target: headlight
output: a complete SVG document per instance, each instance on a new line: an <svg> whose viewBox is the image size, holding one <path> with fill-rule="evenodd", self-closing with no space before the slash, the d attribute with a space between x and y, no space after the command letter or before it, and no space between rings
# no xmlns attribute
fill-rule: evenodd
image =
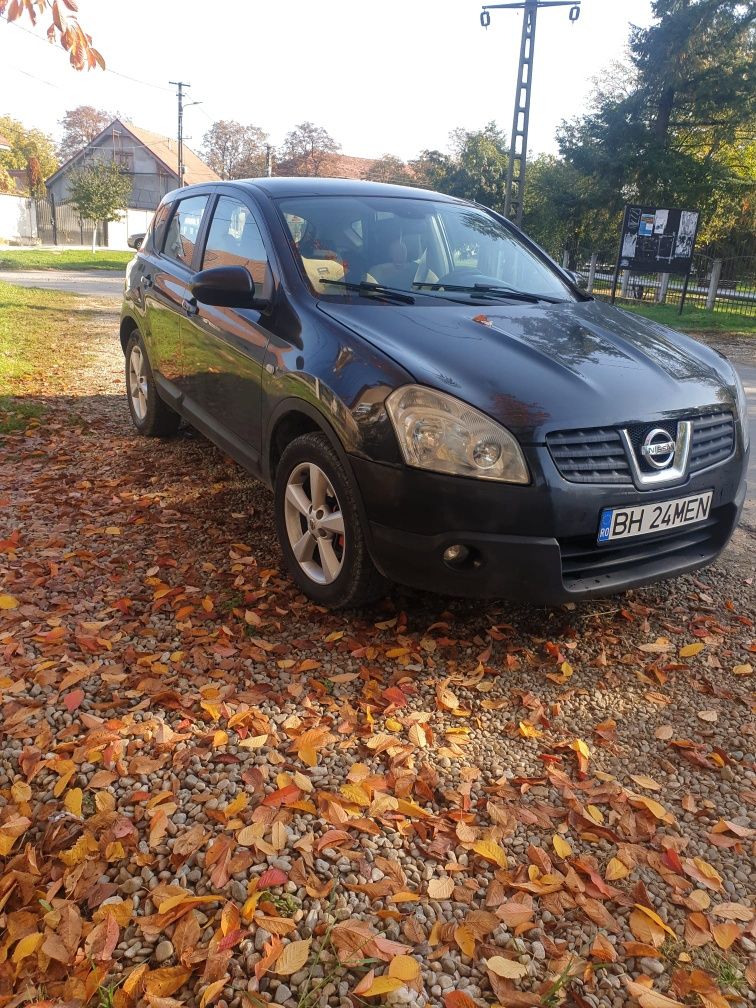
<svg viewBox="0 0 756 1008"><path fill-rule="evenodd" d="M745 390L740 378L733 368L734 382L736 393L737 410L740 421L744 445L744 449L747 451L749 446L750 428L748 406Z"/></svg>
<svg viewBox="0 0 756 1008"><path fill-rule="evenodd" d="M386 406L396 432L404 460L410 466L444 473L518 484L530 483L528 469L517 441L508 431L471 406L449 395L422 386L408 385L395 390L386 400Z"/></svg>

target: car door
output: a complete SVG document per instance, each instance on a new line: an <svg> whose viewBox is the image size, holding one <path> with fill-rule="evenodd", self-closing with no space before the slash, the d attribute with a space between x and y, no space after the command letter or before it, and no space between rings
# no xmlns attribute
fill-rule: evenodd
<svg viewBox="0 0 756 1008"><path fill-rule="evenodd" d="M191 296L189 285L194 272L195 249L201 232L209 199L209 195L193 195L162 206L156 218L153 253L146 258L140 280L143 291L146 317L146 341L148 354L153 372L164 390L175 396L183 372L181 330Z"/></svg>
<svg viewBox="0 0 756 1008"><path fill-rule="evenodd" d="M253 463L259 458L261 435L261 384L264 359L270 335L265 316L260 310L219 307L195 302L189 309L182 331L183 373L181 379L186 409L213 432L240 443ZM201 262L201 269L240 265L251 273L257 297L270 298L274 289L269 255L258 218L251 205L239 196L221 195L216 200L211 216Z"/></svg>

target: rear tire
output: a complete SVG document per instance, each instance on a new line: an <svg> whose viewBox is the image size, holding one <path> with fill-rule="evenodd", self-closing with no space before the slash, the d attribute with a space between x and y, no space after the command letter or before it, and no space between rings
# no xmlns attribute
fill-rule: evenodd
<svg viewBox="0 0 756 1008"><path fill-rule="evenodd" d="M316 603L331 608L357 607L384 595L390 585L376 569L368 552L356 501L356 493L352 480L326 436L319 433L308 433L295 438L284 451L277 467L274 490L274 508L277 534L289 573L302 592Z"/></svg>
<svg viewBox="0 0 756 1008"><path fill-rule="evenodd" d="M136 429L141 435L149 437L171 437L178 431L180 416L159 397L144 344L139 334L136 330L128 340L125 356L125 369L128 406L132 421Z"/></svg>

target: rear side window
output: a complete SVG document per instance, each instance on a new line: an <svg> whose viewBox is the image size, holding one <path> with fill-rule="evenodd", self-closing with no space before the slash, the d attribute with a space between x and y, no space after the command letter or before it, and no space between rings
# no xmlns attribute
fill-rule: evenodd
<svg viewBox="0 0 756 1008"><path fill-rule="evenodd" d="M208 200L208 196L194 196L178 201L175 211L168 226L163 251L165 255L189 267L192 266L195 246Z"/></svg>
<svg viewBox="0 0 756 1008"><path fill-rule="evenodd" d="M149 226L145 241L146 246L152 239L152 247L157 250L162 249L167 224L173 207L173 203L166 203L159 206Z"/></svg>
<svg viewBox="0 0 756 1008"><path fill-rule="evenodd" d="M272 278L268 257L260 230L251 210L244 203L229 197L221 197L218 201L213 216L203 257L202 270L224 266L242 266L247 269L254 280L257 296L270 297L272 293Z"/></svg>

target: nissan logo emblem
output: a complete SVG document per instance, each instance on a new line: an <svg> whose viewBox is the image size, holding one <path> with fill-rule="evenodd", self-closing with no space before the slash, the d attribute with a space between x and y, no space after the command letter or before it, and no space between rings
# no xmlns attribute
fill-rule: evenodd
<svg viewBox="0 0 756 1008"><path fill-rule="evenodd" d="M641 455L650 465L657 469L663 469L669 466L674 458L676 443L666 430L657 428L650 431L646 436L640 448Z"/></svg>

